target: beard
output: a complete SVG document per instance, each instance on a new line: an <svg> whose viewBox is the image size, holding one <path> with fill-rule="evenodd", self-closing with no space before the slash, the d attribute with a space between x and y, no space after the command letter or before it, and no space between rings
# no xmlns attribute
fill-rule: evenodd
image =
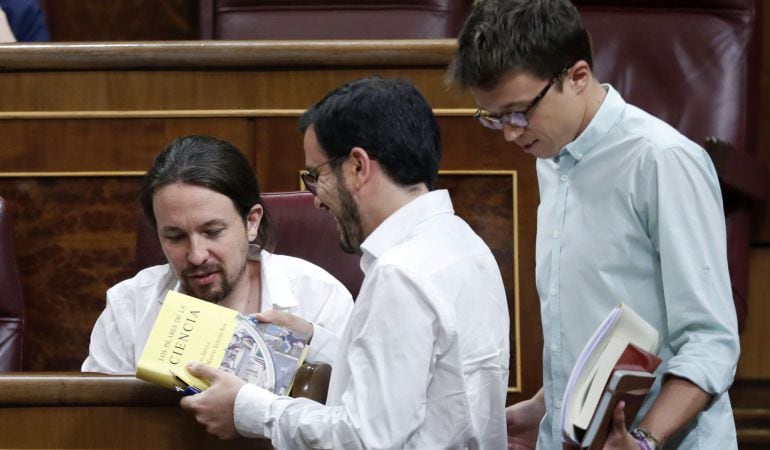
<svg viewBox="0 0 770 450"><path fill-rule="evenodd" d="M233 287L241 277L245 271L246 267L246 261L245 261L231 281L223 265L218 263L209 263L183 270L181 274L182 285L185 291L198 298L214 303L218 303L226 298L232 293ZM221 282L215 281L203 286L196 286L188 282L189 278L196 275L216 272L220 274Z"/></svg>
<svg viewBox="0 0 770 450"><path fill-rule="evenodd" d="M359 210L355 202L349 192L340 184L338 178L337 190L340 203L340 214L336 217L340 228L340 247L344 252L354 254L361 254L360 247L364 239Z"/></svg>

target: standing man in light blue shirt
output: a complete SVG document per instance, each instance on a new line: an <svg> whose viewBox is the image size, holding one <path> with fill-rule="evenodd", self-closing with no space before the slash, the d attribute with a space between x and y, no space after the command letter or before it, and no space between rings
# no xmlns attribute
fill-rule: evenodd
<svg viewBox="0 0 770 450"><path fill-rule="evenodd" d="M474 5L458 41L458 52L449 70L449 79L472 92L480 109L475 115L482 125L502 131L504 137L536 157L540 194L536 251L536 282L540 300L544 339L543 362L543 388L532 398L507 408L509 448L533 448L553 449L561 447L560 403L571 368L595 328L616 304L624 301L660 331L662 337L660 379L629 432L623 426L622 404L615 410L613 432L605 448L620 449L726 449L737 448L734 420L727 391L732 383L739 353L736 316L730 290L722 200L715 169L704 150L664 122L627 103L610 85L602 85L593 77L590 39L577 10L568 0L481 0Z"/></svg>

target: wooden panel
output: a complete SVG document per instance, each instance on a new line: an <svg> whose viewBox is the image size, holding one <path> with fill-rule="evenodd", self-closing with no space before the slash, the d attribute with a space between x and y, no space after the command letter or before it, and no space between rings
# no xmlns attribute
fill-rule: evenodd
<svg viewBox="0 0 770 450"><path fill-rule="evenodd" d="M198 38L198 0L131 0L109 1L55 0L38 0L45 12L52 41L107 41L140 40L177 40Z"/></svg>
<svg viewBox="0 0 770 450"><path fill-rule="evenodd" d="M87 354L90 331L96 318L104 307L104 294L108 287L132 274L139 178L12 178L0 179L0 194L7 199L14 220L15 244L26 308L26 328L23 353L23 369L28 370L77 370Z"/></svg>
<svg viewBox="0 0 770 450"><path fill-rule="evenodd" d="M375 74L386 76L404 76L404 72L397 69L367 70L341 70L318 72L312 77L303 72L278 70L262 72L237 71L227 72L174 72L170 71L148 72L64 72L0 73L0 92L28 92L28 95L9 95L0 97L0 111L76 111L230 109L305 109L321 98L329 91L345 82ZM417 84L435 108L456 107L472 107L473 103L467 96L447 97L443 85L435 82L441 71L408 71L410 80Z"/></svg>
<svg viewBox="0 0 770 450"><path fill-rule="evenodd" d="M30 375L21 376L0 375L0 448L31 448L50 449L55 448L148 449L217 449L232 448L271 449L269 442L263 439L242 439L222 441L208 434L192 417L177 406L178 398L173 392L129 377L91 376L76 374Z"/></svg>
<svg viewBox="0 0 770 450"><path fill-rule="evenodd" d="M77 118L59 119L38 119L0 120L0 134L3 138L0 148L0 175L17 172L145 171L150 165L155 155L165 148L175 137L191 134L208 134L228 140L243 150L252 163L254 153L252 133L245 118L165 118L161 120L148 118L81 119Z"/></svg>
<svg viewBox="0 0 770 450"><path fill-rule="evenodd" d="M770 302L767 301L770 288L770 247L758 247L751 250L750 261L750 282L749 297L750 301L748 318L745 330L741 336L741 356L736 377L743 379L759 379L770 380L770 358L768 358L767 344L770 340Z"/></svg>

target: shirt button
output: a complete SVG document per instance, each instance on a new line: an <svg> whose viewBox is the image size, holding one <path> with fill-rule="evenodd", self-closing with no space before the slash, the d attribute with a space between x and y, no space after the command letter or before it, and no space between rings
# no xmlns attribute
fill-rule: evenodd
<svg viewBox="0 0 770 450"><path fill-rule="evenodd" d="M560 409L562 405L562 404L561 400L557 400L556 399L555 404L556 409Z"/></svg>
<svg viewBox="0 0 770 450"><path fill-rule="evenodd" d="M583 155L582 153L578 153L575 155L575 159L579 160L582 159Z"/></svg>
<svg viewBox="0 0 770 450"><path fill-rule="evenodd" d="M559 231L554 231L553 233L553 237L558 239L560 236L560 235Z"/></svg>
<svg viewBox="0 0 770 450"><path fill-rule="evenodd" d="M550 291L550 295L552 295L552 296L557 294L558 292L557 288L551 288Z"/></svg>
<svg viewBox="0 0 770 450"><path fill-rule="evenodd" d="M552 344L551 346L551 350L554 352L558 352L559 350L559 346L556 344Z"/></svg>
<svg viewBox="0 0 770 450"><path fill-rule="evenodd" d="M568 176L566 175L562 175L561 174L560 179L562 182L566 182L568 180Z"/></svg>

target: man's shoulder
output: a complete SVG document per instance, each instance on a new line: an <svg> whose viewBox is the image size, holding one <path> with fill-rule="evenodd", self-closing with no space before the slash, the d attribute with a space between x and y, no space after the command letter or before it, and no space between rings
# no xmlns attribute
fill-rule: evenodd
<svg viewBox="0 0 770 450"><path fill-rule="evenodd" d="M143 269L133 277L120 282L108 289L107 293L108 301L120 301L121 299L133 301L142 301L146 302L154 299L168 290L173 289L177 282L176 277L168 264L164 264Z"/></svg>
<svg viewBox="0 0 770 450"><path fill-rule="evenodd" d="M624 119L621 123L620 132L626 136L631 135L643 140L647 145L642 147L653 153L660 150L674 148L697 149L702 150L701 146L694 142L684 135L673 126L662 119L653 115L642 109L627 103Z"/></svg>
<svg viewBox="0 0 770 450"><path fill-rule="evenodd" d="M302 279L324 284L344 287L340 281L323 268L307 260L293 256L277 254L270 254L270 271L276 274L280 273L291 281Z"/></svg>
<svg viewBox="0 0 770 450"><path fill-rule="evenodd" d="M444 271L458 264L465 264L467 261L492 258L491 250L479 235L461 218L455 215L446 215L435 220L427 221L416 227L410 236L384 253L378 260L378 264L401 268L406 271L412 271L428 277L435 273Z"/></svg>

